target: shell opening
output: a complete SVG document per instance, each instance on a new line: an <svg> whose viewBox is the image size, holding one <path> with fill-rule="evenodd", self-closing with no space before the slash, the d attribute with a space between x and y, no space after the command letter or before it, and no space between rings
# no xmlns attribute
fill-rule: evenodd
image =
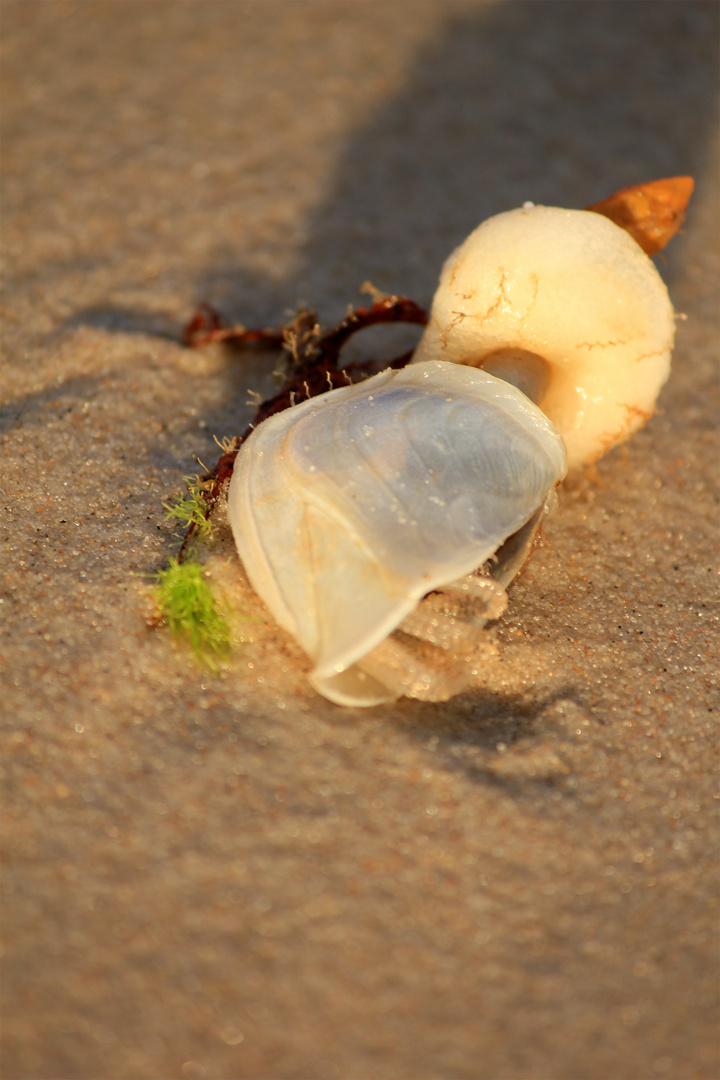
<svg viewBox="0 0 720 1080"><path fill-rule="evenodd" d="M487 354L474 365L480 367L486 372L515 386L535 404L540 406L548 390L552 376L552 370L548 361L536 353L518 348L503 348Z"/></svg>

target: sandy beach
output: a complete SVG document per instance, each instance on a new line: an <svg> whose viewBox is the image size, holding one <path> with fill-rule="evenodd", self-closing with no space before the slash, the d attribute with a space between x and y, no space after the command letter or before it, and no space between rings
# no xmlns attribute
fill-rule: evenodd
<svg viewBox="0 0 720 1080"><path fill-rule="evenodd" d="M3 1076L8 1080L265 1080L324 1077L345 1080L713 1080L718 1074L718 417L718 6L712 2L479 2L475 0L50 2L2 3L3 158L2 599L3 848ZM178 549L181 534L162 510L252 417L252 394L272 394L277 355L182 346L181 329L201 300L250 326L276 325L304 302L329 326L362 297L363 282L429 305L444 258L482 219L526 202L582 208L629 184L686 173L697 181L684 230L656 260L679 318L672 373L648 426L560 490L560 507L489 639L487 666L469 689L442 705L408 700L370 709L338 708L307 684L308 660L246 586L221 511L213 566L239 613L233 659L213 674L152 620L152 577Z"/></svg>

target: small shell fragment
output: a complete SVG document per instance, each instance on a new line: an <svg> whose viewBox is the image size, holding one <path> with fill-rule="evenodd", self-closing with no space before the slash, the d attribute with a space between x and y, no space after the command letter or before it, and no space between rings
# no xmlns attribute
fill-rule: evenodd
<svg viewBox="0 0 720 1080"><path fill-rule="evenodd" d="M545 416L517 388L475 368L433 361L382 373L362 383L318 396L265 420L239 449L229 490L228 508L235 541L251 583L280 625L292 634L315 664L309 680L322 694L341 704L370 705L393 699L408 689L384 678L388 660L373 653L426 596L477 571L516 533L521 538L499 566L497 579L473 585L480 626L504 607L504 585L511 578L554 489L567 470L563 442ZM444 647L429 640L428 649Z"/></svg>
<svg viewBox="0 0 720 1080"><path fill-rule="evenodd" d="M590 211L604 215L628 232L647 255L653 255L662 250L683 225L687 206L694 189L694 179L688 176L676 176L621 189L605 200L585 207Z"/></svg>

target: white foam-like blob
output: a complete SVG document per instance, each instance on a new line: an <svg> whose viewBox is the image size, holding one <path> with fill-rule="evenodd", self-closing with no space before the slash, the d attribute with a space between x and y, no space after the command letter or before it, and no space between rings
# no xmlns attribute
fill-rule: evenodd
<svg viewBox="0 0 720 1080"><path fill-rule="evenodd" d="M597 213L527 205L522 208L495 216L480 225L446 261L432 305L430 320L412 363L440 360L481 367L521 387L551 420L565 440L570 468L595 460L642 425L653 412L658 393L668 376L674 336L674 314L667 290L654 265L627 232Z"/></svg>

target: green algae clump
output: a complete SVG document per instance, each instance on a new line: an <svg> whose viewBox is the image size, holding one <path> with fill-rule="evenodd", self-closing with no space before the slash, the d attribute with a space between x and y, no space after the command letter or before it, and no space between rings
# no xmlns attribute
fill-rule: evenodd
<svg viewBox="0 0 720 1080"><path fill-rule="evenodd" d="M198 659L205 662L210 669L217 670L219 659L230 650L230 629L218 606L208 576L199 562L191 561L182 563L176 558L171 558L167 567L156 574L155 598L159 617L169 628L174 635L186 639Z"/></svg>

